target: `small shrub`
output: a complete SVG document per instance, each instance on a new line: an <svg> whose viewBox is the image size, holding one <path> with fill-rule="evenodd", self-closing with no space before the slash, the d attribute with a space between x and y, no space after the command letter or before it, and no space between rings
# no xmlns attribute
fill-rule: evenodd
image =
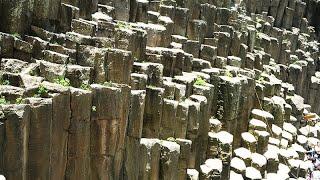
<svg viewBox="0 0 320 180"><path fill-rule="evenodd" d="M69 79L62 76L61 76L53 81L55 82L53 83L59 84L66 87L70 86L70 80Z"/></svg>
<svg viewBox="0 0 320 180"><path fill-rule="evenodd" d="M226 71L225 74L225 76L232 77L233 77L233 75L230 71Z"/></svg>
<svg viewBox="0 0 320 180"><path fill-rule="evenodd" d="M10 85L10 81L8 80L2 80L1 83L3 85Z"/></svg>
<svg viewBox="0 0 320 180"><path fill-rule="evenodd" d="M36 91L35 97L46 97L48 94L48 89L46 88L42 85L41 84L38 88L37 93Z"/></svg>
<svg viewBox="0 0 320 180"><path fill-rule="evenodd" d="M115 26L117 29L127 29L131 28L131 25L128 23L120 21L119 20Z"/></svg>
<svg viewBox="0 0 320 180"><path fill-rule="evenodd" d="M22 104L23 100L23 99L24 98L21 97L17 98L15 103L18 104Z"/></svg>
<svg viewBox="0 0 320 180"><path fill-rule="evenodd" d="M86 90L90 90L91 89L90 85L86 83L82 83L80 87L81 89Z"/></svg>
<svg viewBox="0 0 320 180"><path fill-rule="evenodd" d="M31 76L36 76L36 75L35 71L30 71L29 74Z"/></svg>
<svg viewBox="0 0 320 180"><path fill-rule="evenodd" d="M8 104L8 103L3 95L2 97L1 95L0 100L0 105Z"/></svg>
<svg viewBox="0 0 320 180"><path fill-rule="evenodd" d="M206 81L201 78L203 77L198 76L194 84L200 86L205 86L206 85Z"/></svg>
<svg viewBox="0 0 320 180"><path fill-rule="evenodd" d="M21 35L20 34L16 32L17 33L14 33L11 35L17 38L21 39Z"/></svg>
<svg viewBox="0 0 320 180"><path fill-rule="evenodd" d="M158 88L156 86L152 85L147 85L147 88Z"/></svg>

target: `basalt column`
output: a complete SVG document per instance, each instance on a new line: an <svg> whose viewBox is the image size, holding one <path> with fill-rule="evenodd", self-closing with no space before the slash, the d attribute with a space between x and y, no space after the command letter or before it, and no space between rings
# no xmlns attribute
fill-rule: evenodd
<svg viewBox="0 0 320 180"><path fill-rule="evenodd" d="M115 84L108 87L100 85L92 85L93 93L93 98L91 120L91 138L90 142L91 146L91 178L96 179L117 179L119 178L122 165L127 124L128 120L129 98L130 92L128 86ZM115 144L112 146L109 144Z"/></svg>
<svg viewBox="0 0 320 180"><path fill-rule="evenodd" d="M90 118L92 103L92 96L91 92L77 89L73 88L71 91L70 105L71 115L69 132L68 141L68 158L65 176L66 179L74 180L85 179L89 179L90 177Z"/></svg>
<svg viewBox="0 0 320 180"><path fill-rule="evenodd" d="M1 116L0 123L1 121L0 129L0 133L2 136L0 142L0 160L2 160L0 164L0 172L8 179L19 179L24 180L28 179L28 163L30 160L28 154L29 131L30 117L30 105L8 105L2 107Z"/></svg>

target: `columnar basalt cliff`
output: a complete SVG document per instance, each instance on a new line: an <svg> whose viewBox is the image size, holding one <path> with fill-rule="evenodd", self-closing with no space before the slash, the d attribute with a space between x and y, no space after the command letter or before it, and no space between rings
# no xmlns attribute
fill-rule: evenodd
<svg viewBox="0 0 320 180"><path fill-rule="evenodd" d="M9 180L196 180L287 179L306 179L313 164L306 157L307 148L319 142L320 130L319 116L320 110L320 60L319 55L320 1L315 0L22 0L0 0L0 168L0 172Z"/></svg>

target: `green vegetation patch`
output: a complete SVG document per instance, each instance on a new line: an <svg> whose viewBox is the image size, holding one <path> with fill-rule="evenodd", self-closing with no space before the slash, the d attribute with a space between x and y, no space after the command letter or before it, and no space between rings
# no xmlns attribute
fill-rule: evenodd
<svg viewBox="0 0 320 180"><path fill-rule="evenodd" d="M35 93L34 97L47 97L48 95L48 91L49 93L48 89L41 84L38 88L36 94Z"/></svg>
<svg viewBox="0 0 320 180"><path fill-rule="evenodd" d="M206 84L206 82L202 77L198 76L194 84L200 86L205 86Z"/></svg>
<svg viewBox="0 0 320 180"><path fill-rule="evenodd" d="M8 104L8 103L3 95L2 97L1 95L0 100L0 105L3 105Z"/></svg>
<svg viewBox="0 0 320 180"><path fill-rule="evenodd" d="M53 83L59 84L63 86L68 87L70 86L70 80L69 79L62 76L61 76L53 81L55 82Z"/></svg>
<svg viewBox="0 0 320 180"><path fill-rule="evenodd" d="M80 86L81 89L86 90L90 90L91 89L90 85L86 83L82 83Z"/></svg>
<svg viewBox="0 0 320 180"><path fill-rule="evenodd" d="M1 80L1 85L10 85L10 81L8 80Z"/></svg>

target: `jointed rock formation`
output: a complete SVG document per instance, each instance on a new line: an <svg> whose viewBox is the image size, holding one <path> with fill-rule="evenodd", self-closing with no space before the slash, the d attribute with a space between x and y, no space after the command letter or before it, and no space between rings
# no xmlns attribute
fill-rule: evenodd
<svg viewBox="0 0 320 180"><path fill-rule="evenodd" d="M31 180L35 179L62 180L153 180L266 179L305 179L313 163L305 158L307 148L319 142L320 125L317 121L320 110L320 63L319 54L320 2L315 0L97 0L0 0L0 79L0 172L9 180Z"/></svg>

